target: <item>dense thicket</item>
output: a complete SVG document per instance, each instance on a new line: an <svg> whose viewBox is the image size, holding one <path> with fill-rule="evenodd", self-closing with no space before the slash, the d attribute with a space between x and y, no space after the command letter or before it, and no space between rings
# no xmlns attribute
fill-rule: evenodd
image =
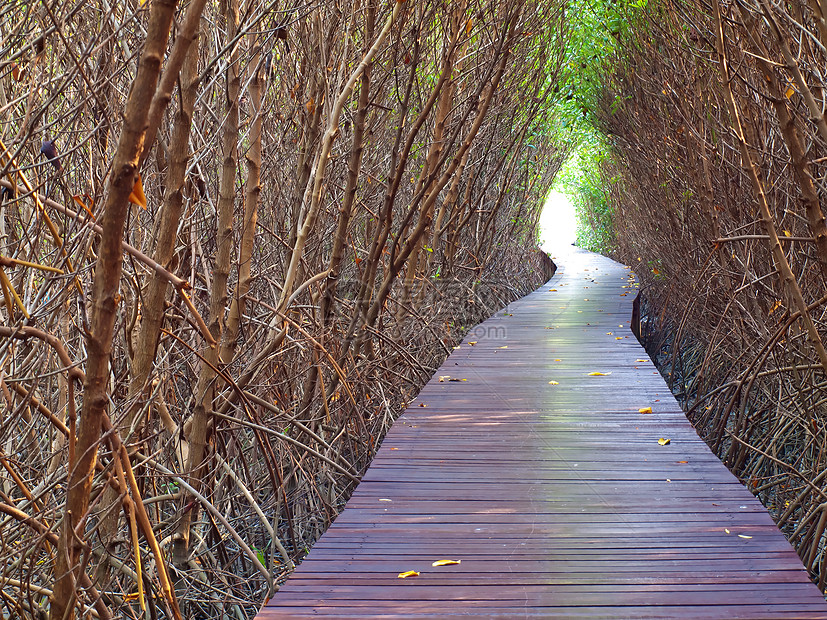
<svg viewBox="0 0 827 620"><path fill-rule="evenodd" d="M826 118L827 4L820 0L781 2L739 0L730 3L662 0L621 12L631 25L606 69L601 96L595 107L595 122L606 135L610 154L602 166L618 256L639 271L651 309L652 330L671 335L654 346L676 391L687 399L690 416L706 440L771 511L823 589L827 578L827 501L827 356L825 352L827 297L827 232L821 203L827 198L827 127Z"/></svg>
<svg viewBox="0 0 827 620"><path fill-rule="evenodd" d="M541 200L566 153L549 138L565 34L561 4L528 0L318 3L248 0L26 2L12 0L0 7L0 387L3 412L0 428L0 605L4 618L173 617L248 618L336 514L391 422L469 325L546 279L552 266L534 246Z"/></svg>

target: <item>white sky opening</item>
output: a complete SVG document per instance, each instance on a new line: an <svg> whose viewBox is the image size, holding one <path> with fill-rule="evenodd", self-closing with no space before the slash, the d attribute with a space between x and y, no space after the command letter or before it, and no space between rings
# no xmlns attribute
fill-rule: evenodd
<svg viewBox="0 0 827 620"><path fill-rule="evenodd" d="M567 195L553 190L547 196L540 218L540 247L553 257L560 254L567 253L576 239L576 232L577 226L574 206Z"/></svg>

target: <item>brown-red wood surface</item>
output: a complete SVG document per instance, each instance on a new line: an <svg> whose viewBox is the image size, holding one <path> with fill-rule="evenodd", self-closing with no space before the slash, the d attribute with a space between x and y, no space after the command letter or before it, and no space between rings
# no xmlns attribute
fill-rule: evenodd
<svg viewBox="0 0 827 620"><path fill-rule="evenodd" d="M827 605L793 550L761 505L729 472L698 437L628 327L635 290L628 269L605 258L576 250L562 259L558 273L549 283L478 326L447 360L389 432L371 466L342 513L258 617L262 620L285 618L776 618L827 619ZM461 564L433 567L433 561L461 559ZM415 569L419 576L400 579L398 573Z"/></svg>

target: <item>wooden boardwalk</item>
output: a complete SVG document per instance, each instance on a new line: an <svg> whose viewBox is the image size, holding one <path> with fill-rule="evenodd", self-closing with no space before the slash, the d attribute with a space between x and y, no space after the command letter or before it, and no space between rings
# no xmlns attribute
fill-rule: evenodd
<svg viewBox="0 0 827 620"><path fill-rule="evenodd" d="M793 550L760 504L729 472L698 437L628 328L634 294L625 267L599 256L573 250L551 282L480 325L448 359L391 430L344 511L258 617L263 620L279 618L741 618L827 619L827 605ZM461 559L461 564L433 567L433 561ZM398 573L415 569L420 576L399 579Z"/></svg>

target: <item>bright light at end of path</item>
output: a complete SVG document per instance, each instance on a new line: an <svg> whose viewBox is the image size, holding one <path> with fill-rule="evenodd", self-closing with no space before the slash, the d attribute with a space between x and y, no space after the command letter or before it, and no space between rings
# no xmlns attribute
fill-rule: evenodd
<svg viewBox="0 0 827 620"><path fill-rule="evenodd" d="M551 191L546 200L540 219L540 232L541 248L552 256L565 253L569 251L576 238L576 220L574 206L567 195L556 191Z"/></svg>

